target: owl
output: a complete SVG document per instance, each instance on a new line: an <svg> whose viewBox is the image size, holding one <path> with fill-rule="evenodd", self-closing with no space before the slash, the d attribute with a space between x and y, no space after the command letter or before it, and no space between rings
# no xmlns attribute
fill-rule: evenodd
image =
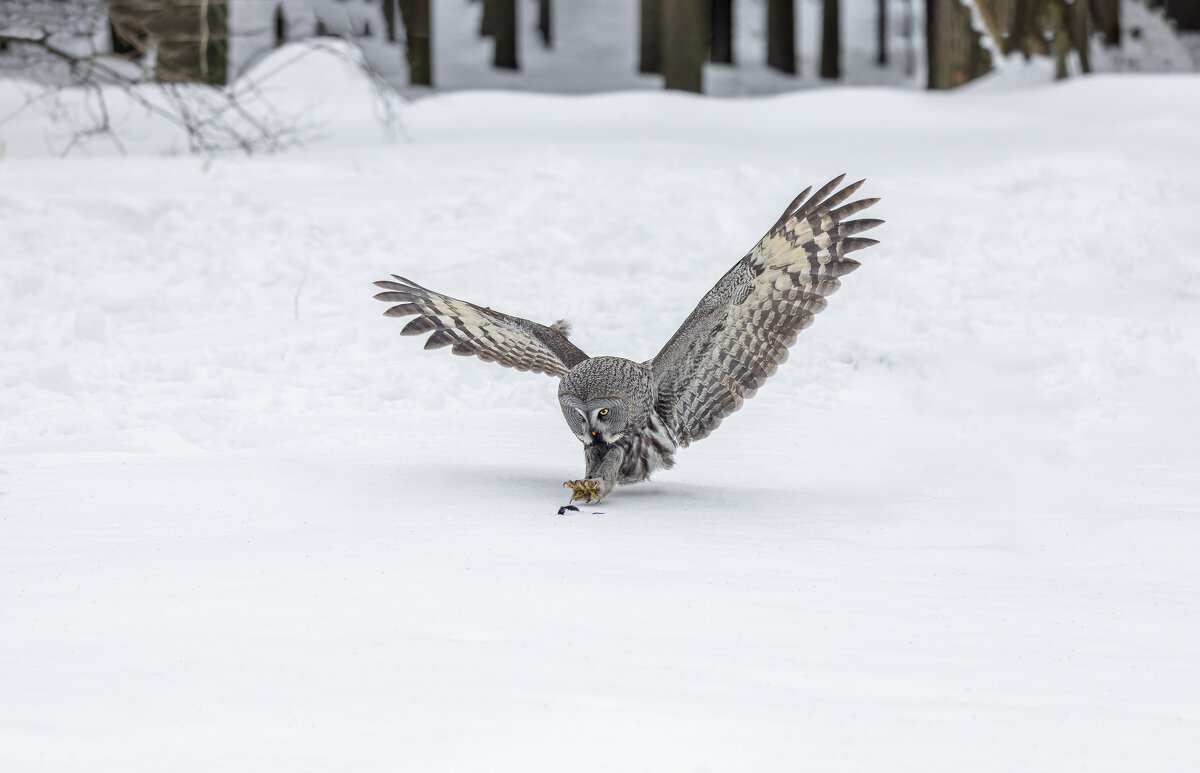
<svg viewBox="0 0 1200 773"><path fill-rule="evenodd" d="M590 357L568 340L569 328L563 321L547 326L435 292L400 276L374 283L385 291L374 297L393 305L383 313L392 317L414 316L400 332L404 335L429 334L425 350L449 346L454 354L470 355L508 367L559 377L558 402L567 426L582 444L585 464L583 478L566 481L573 501L600 501L618 485L645 481L655 470L673 467L675 451L709 435L729 413L735 412L784 361L799 332L808 327L840 285L840 278L861 265L847 255L877 243L874 239L854 236L883 222L875 218L848 219L879 200L871 197L847 202L864 180L841 187L843 174L810 195L811 187L797 196L766 235L717 282L653 359L642 363L611 356Z"/></svg>

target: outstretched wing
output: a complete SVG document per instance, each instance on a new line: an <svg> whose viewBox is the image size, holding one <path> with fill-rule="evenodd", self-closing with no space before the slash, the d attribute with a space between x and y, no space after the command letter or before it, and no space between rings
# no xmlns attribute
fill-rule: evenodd
<svg viewBox="0 0 1200 773"><path fill-rule="evenodd" d="M429 290L403 277L392 275L395 281L379 281L374 284L387 291L373 296L378 300L396 304L383 313L387 316L399 317L417 315L401 331L402 336L431 333L424 346L427 350L451 345L453 354L478 356L482 360L521 370L560 376L589 357L567 339L568 326L561 321L549 327L522 318L511 316Z"/></svg>
<svg viewBox="0 0 1200 773"><path fill-rule="evenodd" d="M826 298L840 286L839 278L861 265L845 255L878 243L873 239L852 236L883 222L875 219L846 219L876 202L875 197L842 204L862 185L861 180L836 191L845 175L841 175L807 198L810 188L799 195L757 245L714 286L651 363L658 389L657 409L682 446L704 437L719 425L723 417L738 409L787 357L787 349L826 305Z"/></svg>

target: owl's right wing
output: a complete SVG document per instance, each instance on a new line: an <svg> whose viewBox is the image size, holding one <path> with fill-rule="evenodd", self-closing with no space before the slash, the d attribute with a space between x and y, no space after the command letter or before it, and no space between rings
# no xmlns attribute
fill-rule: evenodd
<svg viewBox="0 0 1200 773"><path fill-rule="evenodd" d="M757 245L714 286L651 363L658 390L656 409L682 446L706 436L730 413L738 409L787 357L787 349L826 305L826 298L840 286L839 278L861 265L846 254L875 244L876 240L852 236L881 223L880 219L847 219L877 201L873 197L843 204L864 181L836 190L844 177L838 177L807 198L810 188L799 195Z"/></svg>
<svg viewBox="0 0 1200 773"><path fill-rule="evenodd" d="M456 355L475 355L482 360L521 370L562 376L573 366L587 359L587 355L567 339L568 327L561 321L548 327L523 318L508 315L432 291L400 276L392 275L395 281L376 281L375 285L387 291L373 296L378 300L397 304L384 311L385 316L399 317L417 315L401 331L402 336L431 333L424 346L426 350L449 346Z"/></svg>

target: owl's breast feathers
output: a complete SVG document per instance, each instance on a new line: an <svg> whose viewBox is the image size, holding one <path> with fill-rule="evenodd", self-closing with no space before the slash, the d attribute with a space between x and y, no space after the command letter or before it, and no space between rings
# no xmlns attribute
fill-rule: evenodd
<svg viewBox="0 0 1200 773"><path fill-rule="evenodd" d="M669 428L656 411L651 410L646 424L639 429L629 431L613 444L624 451L624 457L621 465L619 482L625 484L644 481L657 469L669 469L675 464L674 453L678 445Z"/></svg>
<svg viewBox="0 0 1200 773"><path fill-rule="evenodd" d="M667 423L655 408L657 398L651 363L637 363L620 357L600 356L591 358L572 368L560 381L559 394L571 394L586 402L604 397L620 397L628 407L627 422L618 438L610 444L592 444L603 458L612 448L623 452L618 481L623 484L645 481L655 470L671 468L674 464L674 453L679 444Z"/></svg>

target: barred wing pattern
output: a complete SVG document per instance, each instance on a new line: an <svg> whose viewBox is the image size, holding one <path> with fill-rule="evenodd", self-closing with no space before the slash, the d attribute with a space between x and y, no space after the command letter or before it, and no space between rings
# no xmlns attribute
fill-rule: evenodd
<svg viewBox="0 0 1200 773"><path fill-rule="evenodd" d="M878 243L873 239L852 236L882 223L877 219L846 219L878 201L875 197L843 204L865 181L854 182L838 191L843 174L806 199L811 187L799 195L760 242L717 283L650 364L659 389L656 409L682 447L706 436L730 413L737 410L787 358L787 349L827 304L826 298L840 287L839 278L861 265L845 255Z"/></svg>
<svg viewBox="0 0 1200 773"><path fill-rule="evenodd" d="M567 326L563 321L549 327L521 318L508 315L432 291L400 276L392 275L395 281L379 281L374 284L387 291L374 295L377 300L396 304L383 313L389 317L417 316L400 331L404 336L431 333L424 346L427 350L451 345L454 355L474 355L486 361L521 370L560 376L589 357L566 338Z"/></svg>

